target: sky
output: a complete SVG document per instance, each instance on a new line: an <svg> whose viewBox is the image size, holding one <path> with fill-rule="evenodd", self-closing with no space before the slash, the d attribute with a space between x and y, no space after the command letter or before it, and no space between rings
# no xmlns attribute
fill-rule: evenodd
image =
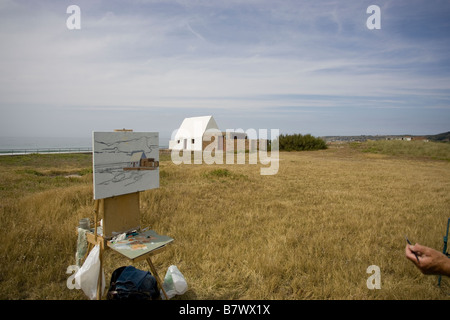
<svg viewBox="0 0 450 320"><path fill-rule="evenodd" d="M111 131L122 128L143 132L159 132L162 138L170 137L186 117L213 115L220 129L278 129L285 134L298 133L318 136L337 135L434 134L450 131L450 2L446 0L350 0L344 1L236 0L126 0L76 0L64 1L0 0L0 137L91 137L92 131ZM374 11L366 12L371 4L380 7L380 29L368 29L367 20L372 21ZM71 4L80 7L79 29L72 29L74 11L66 11Z"/></svg>

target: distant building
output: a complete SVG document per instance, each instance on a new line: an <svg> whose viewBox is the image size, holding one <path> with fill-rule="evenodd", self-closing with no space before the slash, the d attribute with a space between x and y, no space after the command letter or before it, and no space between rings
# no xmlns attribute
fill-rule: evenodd
<svg viewBox="0 0 450 320"><path fill-rule="evenodd" d="M178 130L173 139L169 141L169 149L174 150L203 151L203 137L207 131L220 133L219 129L216 122L212 116L203 116L201 117L195 117L185 118L182 123Z"/></svg>
<svg viewBox="0 0 450 320"><path fill-rule="evenodd" d="M233 131L221 132L216 122L212 116L203 116L201 117L195 117L185 118L172 140L169 141L169 149L173 150L202 151L210 144L214 143L215 150L226 151L232 150L233 151L258 150L259 142L256 137L250 140L247 133Z"/></svg>
<svg viewBox="0 0 450 320"><path fill-rule="evenodd" d="M421 136L414 136L413 135L412 140L417 141L422 141L426 142L430 141L425 137Z"/></svg>

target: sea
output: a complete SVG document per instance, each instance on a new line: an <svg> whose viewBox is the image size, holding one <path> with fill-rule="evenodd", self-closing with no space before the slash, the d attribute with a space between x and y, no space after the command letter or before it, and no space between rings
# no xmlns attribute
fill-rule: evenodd
<svg viewBox="0 0 450 320"><path fill-rule="evenodd" d="M7 137L0 137L0 154L36 153L43 152L75 152L79 151L88 152L92 150L92 136L74 137ZM169 138L160 138L160 148L167 148L169 144Z"/></svg>

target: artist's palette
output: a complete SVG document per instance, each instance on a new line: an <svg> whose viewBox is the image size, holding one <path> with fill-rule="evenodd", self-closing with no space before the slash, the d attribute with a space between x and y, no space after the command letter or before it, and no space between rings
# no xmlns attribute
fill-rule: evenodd
<svg viewBox="0 0 450 320"><path fill-rule="evenodd" d="M135 233L129 236L124 239L116 241L109 241L108 246L112 249L119 252L124 255L131 259L133 259L141 255L149 252L165 245L173 241L173 239L167 236L159 235L153 230L149 230L143 232Z"/></svg>
<svg viewBox="0 0 450 320"><path fill-rule="evenodd" d="M147 244L153 244L155 239L156 240L158 239L157 238L153 236L147 235L149 236L139 235L135 236L131 235L125 239L113 242L114 244L116 249L127 250L137 250L148 249Z"/></svg>

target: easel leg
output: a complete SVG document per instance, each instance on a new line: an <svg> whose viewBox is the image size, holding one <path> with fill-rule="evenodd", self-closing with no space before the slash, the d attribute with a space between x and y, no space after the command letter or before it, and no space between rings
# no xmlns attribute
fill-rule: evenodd
<svg viewBox="0 0 450 320"><path fill-rule="evenodd" d="M99 200L95 200L94 205L94 226L95 242L97 242L97 226L96 228L98 218L99 202ZM89 242L87 248L86 252L83 258L83 262L86 259L89 253L92 249L94 246L93 244ZM90 226L89 227L90 229Z"/></svg>
<svg viewBox="0 0 450 320"><path fill-rule="evenodd" d="M102 279L103 271L102 273L103 261L103 251L104 251L103 247L104 243L101 243L99 249L99 254L100 266L98 278L97 283L97 294L96 296L97 300L101 300L102 296ZM98 243L97 240L97 235L98 213L100 205L100 201L99 200L95 200L94 209L95 216L94 217L94 230L95 242Z"/></svg>
<svg viewBox="0 0 450 320"><path fill-rule="evenodd" d="M163 285L159 277L155 267L154 266L150 258L148 258L146 259L154 276L166 299L167 300L169 300L167 295L163 287Z"/></svg>
<svg viewBox="0 0 450 320"><path fill-rule="evenodd" d="M97 241L97 231L98 217L98 213L100 205L100 201L99 200L95 200L94 207L94 229L95 241Z"/></svg>

